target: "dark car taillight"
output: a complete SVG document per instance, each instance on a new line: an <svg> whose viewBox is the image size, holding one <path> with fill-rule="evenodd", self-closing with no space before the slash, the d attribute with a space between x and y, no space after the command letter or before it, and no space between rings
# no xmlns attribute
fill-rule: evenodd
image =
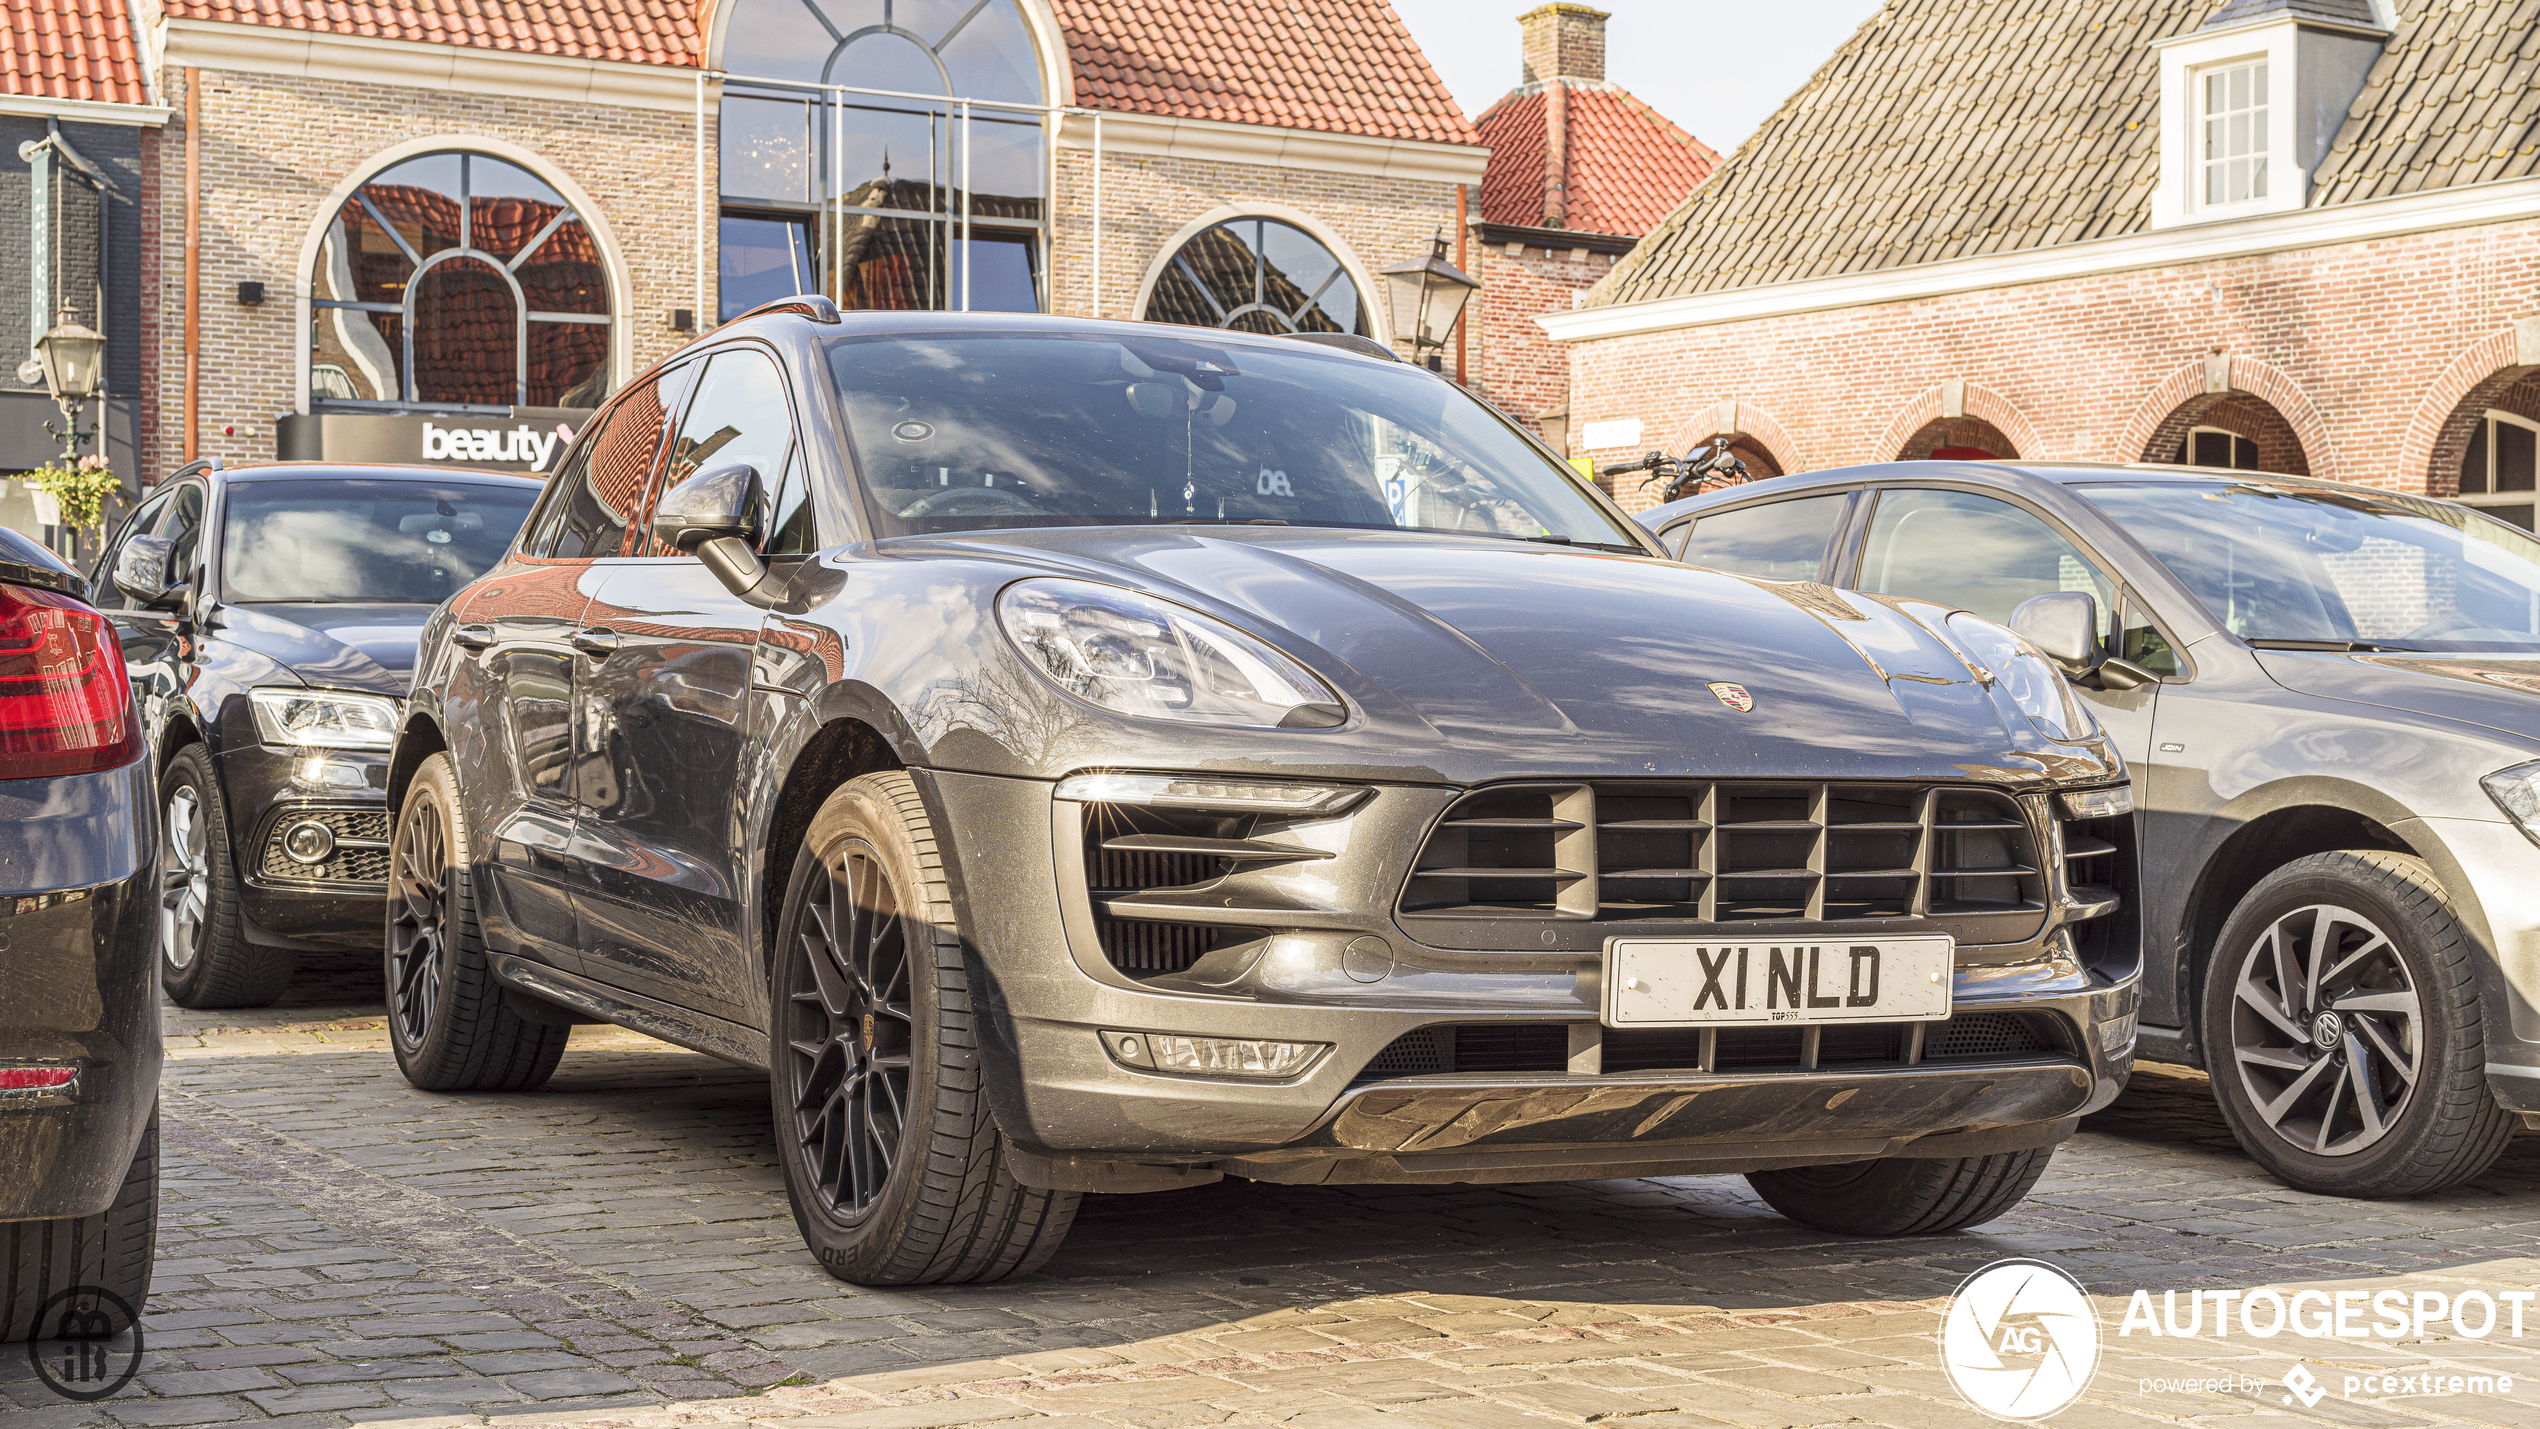
<svg viewBox="0 0 2540 1429"><path fill-rule="evenodd" d="M132 693L112 624L92 608L69 596L36 588L0 585L0 780L83 773L119 767L139 757L143 745L132 711Z"/></svg>

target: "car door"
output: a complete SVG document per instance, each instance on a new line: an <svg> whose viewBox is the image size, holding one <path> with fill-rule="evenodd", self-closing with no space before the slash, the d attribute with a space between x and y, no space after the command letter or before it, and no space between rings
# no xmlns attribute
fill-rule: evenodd
<svg viewBox="0 0 2540 1429"><path fill-rule="evenodd" d="M580 966L577 891L581 879L576 830L576 681L582 656L577 646L602 561L620 555L650 476L665 420L657 382L646 380L598 414L555 476L556 487L517 554L478 584L455 615L457 643L474 651L469 660L489 745L482 772L492 791L480 818L504 939L522 951L569 968Z"/></svg>
<svg viewBox="0 0 2540 1429"><path fill-rule="evenodd" d="M694 555L678 553L638 530L625 556L605 561L584 634L582 762L592 775L577 786L584 862L583 956L592 976L696 1010L744 1022L751 1016L757 973L743 916L743 800L736 797L746 756L753 662L764 612L732 595ZM758 470L768 502L762 533L798 454L797 428L783 367L766 347L744 343L709 352L698 362L652 498L700 472L746 462Z"/></svg>
<svg viewBox="0 0 2540 1429"><path fill-rule="evenodd" d="M1892 486L1878 489L1845 584L1866 592L1911 596L1961 607L1988 619L2007 623L2020 604L2033 596L2061 591L2090 593L2098 603L2102 642L2113 651L2131 648L2168 667L2155 673L2177 674L2176 658L2145 613L2122 592L2107 562L2085 550L2071 535L2036 510L1994 495L1952 488ZM2160 682L2121 691L2082 687L2079 692L2115 740L2124 759L2138 772L2149 765Z"/></svg>
<svg viewBox="0 0 2540 1429"><path fill-rule="evenodd" d="M1660 536L1669 552L1685 563L1743 575L1776 580L1821 580L1826 560L1850 510L1854 493L1840 490L1703 512L1688 522L1670 524Z"/></svg>
<svg viewBox="0 0 2540 1429"><path fill-rule="evenodd" d="M178 687L173 668L177 629L176 612L147 610L113 584L115 564L133 536L158 534L157 527L165 520L179 488L170 485L143 503L104 547L90 574L90 600L112 621L153 745L166 725L167 703Z"/></svg>

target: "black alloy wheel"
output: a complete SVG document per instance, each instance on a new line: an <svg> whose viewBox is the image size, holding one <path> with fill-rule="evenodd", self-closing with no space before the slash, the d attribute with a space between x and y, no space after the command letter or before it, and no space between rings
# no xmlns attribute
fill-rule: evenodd
<svg viewBox="0 0 2540 1429"><path fill-rule="evenodd" d="M810 1168L821 1210L842 1220L853 1220L873 1207L906 1152L914 1028L910 1000L907 921L901 900L877 852L862 839L851 839L823 861L828 876L805 908L791 957L785 1016L792 1131Z"/></svg>
<svg viewBox="0 0 2540 1429"><path fill-rule="evenodd" d="M419 1047L427 1035L440 1002L448 946L447 929L450 884L453 877L445 825L430 793L410 799L406 817L399 821L393 847L387 937L388 1000L395 1033L405 1046Z"/></svg>

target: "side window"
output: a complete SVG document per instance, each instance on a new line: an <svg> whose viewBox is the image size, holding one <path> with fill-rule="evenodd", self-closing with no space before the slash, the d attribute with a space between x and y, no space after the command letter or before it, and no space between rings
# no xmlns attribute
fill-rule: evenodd
<svg viewBox="0 0 2540 1429"><path fill-rule="evenodd" d="M103 549L90 574L89 583L92 602L103 610L130 610L134 602L113 585L112 577L115 565L125 545L133 535L150 532L155 522L161 519L173 492L162 491L147 500L121 526L113 539Z"/></svg>
<svg viewBox="0 0 2540 1429"><path fill-rule="evenodd" d="M607 414L604 426L576 454L558 480L565 483L556 494L555 534L543 554L562 559L582 559L622 555L629 525L644 496L664 418L658 381L648 381L630 390Z"/></svg>
<svg viewBox="0 0 2540 1429"><path fill-rule="evenodd" d="M2114 619L2114 589L2097 567L2041 518L1999 499L1967 492L1923 489L1892 489L1880 492L1864 550L1858 584L1863 591L1912 596L1962 607L1988 619L2005 623L2022 602L2039 594L2077 590L2095 596L2103 624Z"/></svg>
<svg viewBox="0 0 2540 1429"><path fill-rule="evenodd" d="M592 451L619 409L611 406L593 416L556 471L550 476L546 495L537 512L534 526L521 539L520 554L530 557L550 557L572 501L570 494L581 482Z"/></svg>
<svg viewBox="0 0 2540 1429"><path fill-rule="evenodd" d="M810 554L820 548L815 522L814 509L809 497L806 464L799 448L789 461L785 478L773 503L765 554L772 556L796 556Z"/></svg>
<svg viewBox="0 0 2540 1429"><path fill-rule="evenodd" d="M1688 534L1678 533L1678 558L1686 563L1759 578L1788 581L1816 580L1828 545L1840 524L1849 499L1845 492L1745 507L1698 517Z"/></svg>
<svg viewBox="0 0 2540 1429"><path fill-rule="evenodd" d="M166 515L153 533L167 537L176 544L169 560L168 572L171 581L183 581L191 578L196 559L200 550L205 506L205 488L199 484L188 482L177 489L167 508Z"/></svg>
<svg viewBox="0 0 2540 1429"><path fill-rule="evenodd" d="M783 375L772 356L760 348L743 346L724 349L709 356L672 443L659 489L666 491L702 472L745 462L757 470L764 499L781 496L795 443L795 431ZM661 556L676 554L646 537L639 545L642 554Z"/></svg>
<svg viewBox="0 0 2540 1429"><path fill-rule="evenodd" d="M2135 595L2130 590L2125 600L2116 648L2118 656L2159 676L2170 677L2180 675L2182 669L2178 654L2151 619Z"/></svg>

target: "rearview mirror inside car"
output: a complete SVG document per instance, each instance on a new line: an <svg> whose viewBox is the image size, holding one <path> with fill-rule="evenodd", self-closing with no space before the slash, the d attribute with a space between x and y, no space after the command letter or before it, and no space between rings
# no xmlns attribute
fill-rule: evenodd
<svg viewBox="0 0 2540 1429"><path fill-rule="evenodd" d="M171 579L170 567L176 548L173 539L149 535L134 535L128 539L118 555L111 573L111 581L116 588L146 609L170 609L181 600L182 592Z"/></svg>
<svg viewBox="0 0 2540 1429"><path fill-rule="evenodd" d="M689 478L661 496L650 526L653 537L680 552L695 554L730 592L755 606L772 606L778 598L785 581L772 573L755 551L759 514L764 504L760 476L754 467L745 463L720 467Z"/></svg>

